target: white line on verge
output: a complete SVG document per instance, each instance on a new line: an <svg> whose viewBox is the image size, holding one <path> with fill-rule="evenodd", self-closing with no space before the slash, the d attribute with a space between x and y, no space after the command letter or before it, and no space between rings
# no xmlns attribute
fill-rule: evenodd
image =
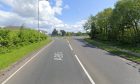
<svg viewBox="0 0 140 84"><path fill-rule="evenodd" d="M45 47L43 48L38 52L31 58L24 64L11 75L5 80L0 84L5 84L18 72L25 66L32 60L41 52L47 47L51 45L54 41L53 41Z"/></svg>
<svg viewBox="0 0 140 84"><path fill-rule="evenodd" d="M77 55L75 55L76 58L79 63L87 76L89 79L91 83L91 84L95 84L94 80L92 78L83 65Z"/></svg>

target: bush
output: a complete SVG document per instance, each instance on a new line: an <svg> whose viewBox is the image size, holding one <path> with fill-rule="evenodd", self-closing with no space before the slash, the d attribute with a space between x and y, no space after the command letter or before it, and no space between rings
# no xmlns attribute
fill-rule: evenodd
<svg viewBox="0 0 140 84"><path fill-rule="evenodd" d="M5 52L10 50L6 50L9 49L12 47L15 48L20 46L29 45L29 44L39 42L43 40L47 39L47 35L46 35L43 33L41 33L35 30L31 29L23 29L23 28L19 30L14 31L16 30L1 29L0 30L0 48L1 52L0 53L2 52L6 53Z"/></svg>

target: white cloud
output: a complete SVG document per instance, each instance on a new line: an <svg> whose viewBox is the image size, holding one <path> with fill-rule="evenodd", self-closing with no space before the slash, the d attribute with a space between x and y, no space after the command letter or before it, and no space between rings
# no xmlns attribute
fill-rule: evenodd
<svg viewBox="0 0 140 84"><path fill-rule="evenodd" d="M70 9L69 5L65 5L64 8L66 9Z"/></svg>
<svg viewBox="0 0 140 84"><path fill-rule="evenodd" d="M0 26L4 26L9 25L19 26L23 24L26 24L24 25L30 27L34 28L37 28L37 22L38 24L37 17L38 12L37 14L38 3L37 0L3 0L1 1L11 7L11 11L10 12L2 11L1 9L0 14ZM62 11L63 9L67 9L71 8L67 5L66 4L63 8L62 6L63 2L62 0L56 0L55 5L53 6L51 6L49 2L45 0L41 0L39 3L40 13L40 25L41 29L48 30L50 32L54 29L52 28L56 28L60 30L61 30L61 29L69 31L83 31L82 24L86 21L84 20L83 20L72 25L65 24L64 22L56 17L56 15L62 15Z"/></svg>
<svg viewBox="0 0 140 84"><path fill-rule="evenodd" d="M81 20L81 21L74 23L76 24L70 25L64 23L57 25L55 25L55 28L59 30L63 30L61 29L66 30L69 32L78 32L79 31L84 32L83 25L85 24L86 20Z"/></svg>
<svg viewBox="0 0 140 84"><path fill-rule="evenodd" d="M0 18L0 24L1 26L10 25L15 25L13 26L17 25L21 24L19 25L23 24L24 18L22 18L16 14L8 12L0 11L0 16L1 20Z"/></svg>

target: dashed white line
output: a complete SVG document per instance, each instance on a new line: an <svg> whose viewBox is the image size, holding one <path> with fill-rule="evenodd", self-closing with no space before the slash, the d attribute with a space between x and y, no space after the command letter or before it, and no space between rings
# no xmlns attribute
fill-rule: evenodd
<svg viewBox="0 0 140 84"><path fill-rule="evenodd" d="M73 49L69 41L67 40L68 43L71 50L73 51Z"/></svg>
<svg viewBox="0 0 140 84"><path fill-rule="evenodd" d="M75 56L76 58L83 70L87 76L91 83L91 84L95 84L94 80L92 78L88 72L85 68L81 61L80 60L76 54ZM71 50L73 50L72 46L71 46L69 41L67 40L68 43Z"/></svg>
<svg viewBox="0 0 140 84"><path fill-rule="evenodd" d="M54 41L52 42L45 47L43 48L31 58L24 64L17 70L12 74L4 81L0 84L5 84L18 72L25 66L32 60L41 52L47 47L51 45Z"/></svg>
<svg viewBox="0 0 140 84"><path fill-rule="evenodd" d="M89 79L91 83L91 84L95 84L94 80L92 78L85 68L80 60L76 54L75 56L76 58L79 63L87 76Z"/></svg>
<svg viewBox="0 0 140 84"><path fill-rule="evenodd" d="M70 49L73 51L73 49L71 45L69 44Z"/></svg>
<svg viewBox="0 0 140 84"><path fill-rule="evenodd" d="M66 41L70 44L68 40Z"/></svg>

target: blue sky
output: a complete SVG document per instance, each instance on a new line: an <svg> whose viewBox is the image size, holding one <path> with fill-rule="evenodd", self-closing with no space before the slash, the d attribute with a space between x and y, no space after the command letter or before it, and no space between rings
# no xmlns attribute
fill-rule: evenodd
<svg viewBox="0 0 140 84"><path fill-rule="evenodd" d="M51 31L55 28L61 30L61 29L69 31L83 31L83 25L90 15L95 15L106 8L111 7L113 8L114 4L118 1L116 0L50 0L49 2L44 0L41 0L40 3L40 27L45 30L50 31ZM24 23L25 25L29 27L36 28L37 26L37 0L0 0L0 26L5 26L10 25L19 26Z"/></svg>
<svg viewBox="0 0 140 84"><path fill-rule="evenodd" d="M83 19L87 19L89 15L90 17L91 13L92 15L96 15L96 14L104 9L109 7L113 7L117 0L64 0L64 4L68 4L70 8L68 10L64 10L63 13L63 15L58 17L64 21L69 24L73 24L74 22L79 21Z"/></svg>
<svg viewBox="0 0 140 84"><path fill-rule="evenodd" d="M0 1L0 10L7 11L11 11L11 7Z"/></svg>

